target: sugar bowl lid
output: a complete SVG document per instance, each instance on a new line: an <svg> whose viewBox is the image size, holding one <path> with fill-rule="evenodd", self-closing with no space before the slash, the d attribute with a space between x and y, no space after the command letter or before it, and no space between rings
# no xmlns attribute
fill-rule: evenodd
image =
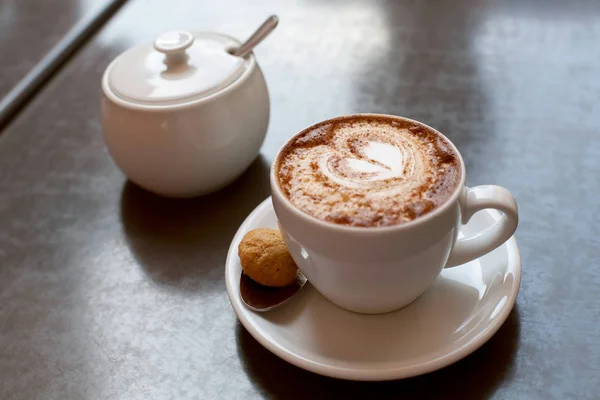
<svg viewBox="0 0 600 400"><path fill-rule="evenodd" d="M105 74L104 83L113 94L125 102L151 106L164 106L181 104L207 97L227 87L240 78L249 65L249 60L229 54L228 50L239 46L239 42L227 36L214 33L192 33L185 31L176 31L162 34L152 43L146 43L135 47L118 56L109 66Z"/></svg>

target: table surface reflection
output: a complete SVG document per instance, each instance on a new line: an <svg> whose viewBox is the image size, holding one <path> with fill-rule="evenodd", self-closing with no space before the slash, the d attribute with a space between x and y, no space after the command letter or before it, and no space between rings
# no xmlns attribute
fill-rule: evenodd
<svg viewBox="0 0 600 400"><path fill-rule="evenodd" d="M33 0L20 1L16 0L0 0L0 54L2 54L2 69L0 83L0 99L8 93L61 39L65 34L89 13L97 11L102 5L107 4L109 0L63 0L59 1Z"/></svg>

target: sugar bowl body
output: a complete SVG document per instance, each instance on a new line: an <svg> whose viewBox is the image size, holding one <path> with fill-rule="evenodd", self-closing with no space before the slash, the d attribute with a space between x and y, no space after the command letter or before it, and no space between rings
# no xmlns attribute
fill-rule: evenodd
<svg viewBox="0 0 600 400"><path fill-rule="evenodd" d="M229 184L244 172L258 155L267 130L269 118L269 96L265 80L253 54L243 58L233 56L227 51L239 45L238 41L225 35L210 33L192 33L180 31L162 35L153 43L142 44L123 53L108 66L102 78L102 98L101 102L103 135L110 154L116 164L131 181L148 190L167 197L188 197L211 193Z"/></svg>

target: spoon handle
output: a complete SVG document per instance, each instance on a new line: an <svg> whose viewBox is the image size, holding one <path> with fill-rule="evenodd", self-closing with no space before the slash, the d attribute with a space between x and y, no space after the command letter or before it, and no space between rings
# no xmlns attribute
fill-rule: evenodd
<svg viewBox="0 0 600 400"><path fill-rule="evenodd" d="M250 38L237 49L233 53L233 55L243 58L247 56L257 44L258 44L271 33L272 30L277 26L278 22L278 16L272 15L254 32Z"/></svg>

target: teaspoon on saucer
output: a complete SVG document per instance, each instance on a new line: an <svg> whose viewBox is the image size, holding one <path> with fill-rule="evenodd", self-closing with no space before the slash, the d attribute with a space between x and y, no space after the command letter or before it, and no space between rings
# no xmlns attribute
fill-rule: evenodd
<svg viewBox="0 0 600 400"><path fill-rule="evenodd" d="M292 298L307 283L307 278L298 270L296 281L291 285L283 287L268 287L258 284L242 272L240 278L239 290L241 299L245 306L254 311L259 312L264 312L272 310L284 304Z"/></svg>

